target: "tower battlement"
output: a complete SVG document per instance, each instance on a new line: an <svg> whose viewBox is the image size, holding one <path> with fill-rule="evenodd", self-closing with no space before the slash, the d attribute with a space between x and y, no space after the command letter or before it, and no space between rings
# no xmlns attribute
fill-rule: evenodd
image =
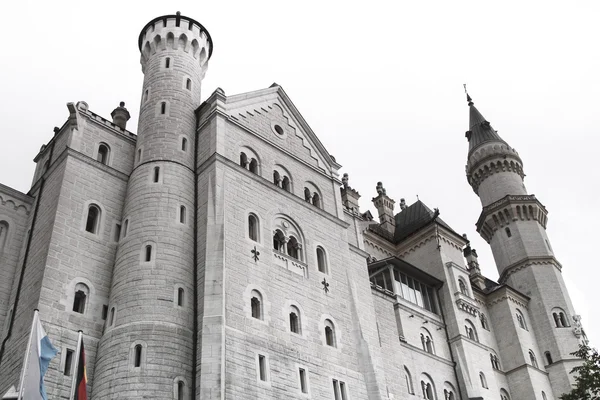
<svg viewBox="0 0 600 400"><path fill-rule="evenodd" d="M167 15L156 18L152 20L142 29L137 43L141 53L141 58L142 70L145 72L147 60L158 51L169 48L175 50L182 50L191 55L198 60L200 66L205 67L206 63L212 54L213 48L212 38L207 30L200 23L193 19L176 13L176 15Z"/></svg>

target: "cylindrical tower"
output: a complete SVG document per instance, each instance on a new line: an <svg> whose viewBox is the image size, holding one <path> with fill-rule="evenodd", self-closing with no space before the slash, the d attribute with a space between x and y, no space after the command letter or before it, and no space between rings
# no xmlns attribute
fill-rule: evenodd
<svg viewBox="0 0 600 400"><path fill-rule="evenodd" d="M194 159L196 118L195 111L200 104L201 85L212 50L212 41L207 30L196 21L178 14L155 18L143 28L139 37L142 69L144 76L134 168L130 177L123 215L121 237L115 263L106 329L100 343L93 381L92 399L134 398L172 398L174 391L183 390L189 394L192 380L193 353L194 211L195 182Z"/></svg>

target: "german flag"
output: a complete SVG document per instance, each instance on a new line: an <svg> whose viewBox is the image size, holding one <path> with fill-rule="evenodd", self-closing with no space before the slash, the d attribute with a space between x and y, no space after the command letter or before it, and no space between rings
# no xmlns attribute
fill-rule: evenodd
<svg viewBox="0 0 600 400"><path fill-rule="evenodd" d="M80 347L79 358L77 366L76 377L74 400L87 400L87 378L85 356L84 346L83 342L83 338L81 336L81 343Z"/></svg>

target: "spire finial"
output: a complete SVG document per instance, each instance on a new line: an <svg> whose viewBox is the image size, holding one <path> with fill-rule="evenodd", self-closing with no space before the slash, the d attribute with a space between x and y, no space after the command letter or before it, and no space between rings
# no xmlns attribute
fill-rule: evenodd
<svg viewBox="0 0 600 400"><path fill-rule="evenodd" d="M468 93L466 86L466 84L463 84L464 89L467 96L468 105L471 106L474 104L469 94Z"/></svg>

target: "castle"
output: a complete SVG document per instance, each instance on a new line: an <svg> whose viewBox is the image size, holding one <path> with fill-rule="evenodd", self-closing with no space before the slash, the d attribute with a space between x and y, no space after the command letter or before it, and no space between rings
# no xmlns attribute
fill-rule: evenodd
<svg viewBox="0 0 600 400"><path fill-rule="evenodd" d="M579 362L569 354L586 340L546 234L547 210L524 186L523 162L516 151L500 137L468 97L469 114L467 179L483 205L476 229L491 246L499 274L497 282L481 275L475 249L420 200L410 206L401 201L399 214L381 182L373 199L380 223L358 208L359 193L338 172L342 166L328 153L279 84L254 92L228 96L220 88L201 102L201 85L214 47L208 31L194 19L177 14L155 18L142 29L139 40L144 77L137 136L125 128L130 115L123 102L112 112L112 122L92 112L84 101L67 104L69 117L34 159L37 165L31 189L25 194L0 184L0 394L17 385L34 309L38 309L49 336L60 352L45 375L49 399L69 398L78 330L84 331L90 399L307 399L552 400L569 391L574 380L569 371Z"/></svg>

